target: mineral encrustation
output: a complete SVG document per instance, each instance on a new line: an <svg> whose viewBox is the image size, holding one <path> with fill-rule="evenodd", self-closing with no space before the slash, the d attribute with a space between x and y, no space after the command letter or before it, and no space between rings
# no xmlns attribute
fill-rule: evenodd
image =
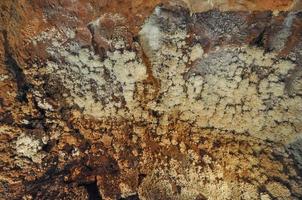
<svg viewBox="0 0 302 200"><path fill-rule="evenodd" d="M122 0L1 0L0 5L0 199L47 200L59 199L90 200L239 200L302 200L302 13L300 0Z"/></svg>

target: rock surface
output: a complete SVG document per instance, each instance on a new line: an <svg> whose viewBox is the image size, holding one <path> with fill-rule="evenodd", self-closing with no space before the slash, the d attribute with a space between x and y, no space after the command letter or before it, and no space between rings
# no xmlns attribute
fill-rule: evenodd
<svg viewBox="0 0 302 200"><path fill-rule="evenodd" d="M2 0L0 4L0 193L0 199L174 199L202 200L231 199L302 199L302 21L301 2L297 0L240 1L232 0L186 0L182 1L138 0L113 1L79 0L16 1Z"/></svg>

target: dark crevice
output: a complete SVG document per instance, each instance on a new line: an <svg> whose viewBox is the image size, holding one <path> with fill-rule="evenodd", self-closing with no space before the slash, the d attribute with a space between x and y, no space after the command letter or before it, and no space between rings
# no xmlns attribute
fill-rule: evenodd
<svg viewBox="0 0 302 200"><path fill-rule="evenodd" d="M30 86L27 82L23 71L22 69L15 58L14 57L11 51L10 45L9 44L7 32L6 30L2 30L2 32L4 39L3 46L4 44L5 56L5 63L8 69L12 74L16 80L17 85L18 89L18 93L17 100L21 102L28 102L27 97L27 95L26 95L30 87Z"/></svg>
<svg viewBox="0 0 302 200"><path fill-rule="evenodd" d="M51 152L52 148L56 145L56 141L54 140L52 140L48 142L42 146L42 151L46 152L47 153Z"/></svg>
<svg viewBox="0 0 302 200"><path fill-rule="evenodd" d="M264 47L265 43L265 30L263 30L250 44L250 45L260 47Z"/></svg>
<svg viewBox="0 0 302 200"><path fill-rule="evenodd" d="M269 196L271 199L275 199L273 195L266 189L265 185L260 185L260 187L258 189L259 194L263 193L269 195Z"/></svg>
<svg viewBox="0 0 302 200"><path fill-rule="evenodd" d="M70 174L70 169L73 168L71 167L76 165L79 163L73 162L72 162L66 165L63 169L59 169L58 166L58 157L56 156L47 161L47 163L51 163L51 165L43 175L39 178L33 181L26 181L25 183L26 187L26 191L31 194L34 195L40 190L44 190L42 189L47 186L51 186L53 182L54 182L57 180L63 179L64 176Z"/></svg>
<svg viewBox="0 0 302 200"><path fill-rule="evenodd" d="M138 177L138 185L142 185L141 184L146 176L148 175L144 174L139 174Z"/></svg>
<svg viewBox="0 0 302 200"><path fill-rule="evenodd" d="M97 182L95 179L95 181L90 183L84 184L83 185L87 191L88 195L88 200L102 200L102 198L99 192L98 185L97 187Z"/></svg>
<svg viewBox="0 0 302 200"><path fill-rule="evenodd" d="M0 117L0 123L11 125L14 123L14 119L12 113L7 111L7 112L2 113L2 115Z"/></svg>
<svg viewBox="0 0 302 200"><path fill-rule="evenodd" d="M58 158L57 156L52 158L48 162L48 163L52 163L52 165L48 167L47 171L39 178L33 181L26 182L28 192L29 191L34 191L41 187L42 186L48 184L53 180L62 175L68 172L67 170L62 170L60 171L58 167Z"/></svg>

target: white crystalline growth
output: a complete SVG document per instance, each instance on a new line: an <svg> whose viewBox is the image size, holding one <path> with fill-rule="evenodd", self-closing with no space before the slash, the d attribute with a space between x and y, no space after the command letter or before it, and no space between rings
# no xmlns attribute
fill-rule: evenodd
<svg viewBox="0 0 302 200"><path fill-rule="evenodd" d="M17 139L15 148L19 156L23 156L32 159L33 162L40 163L43 157L43 155L38 152L42 147L41 148L41 143L40 141L26 135L22 134Z"/></svg>
<svg viewBox="0 0 302 200"><path fill-rule="evenodd" d="M139 33L139 35L142 42L143 40L143 44L142 44L145 51L155 51L161 48L161 38L163 37L159 27L158 28L158 23L157 25L151 17L144 25ZM156 8L156 14L159 14L160 12L160 8Z"/></svg>

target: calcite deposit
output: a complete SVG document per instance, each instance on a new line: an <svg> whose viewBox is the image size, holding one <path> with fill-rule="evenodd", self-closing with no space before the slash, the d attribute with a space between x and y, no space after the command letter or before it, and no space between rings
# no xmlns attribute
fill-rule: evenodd
<svg viewBox="0 0 302 200"><path fill-rule="evenodd" d="M152 0L148 1L138 0L30 0L1 0L0 8L0 199L29 199L122 200L240 200L297 200L302 199L302 13L300 0Z"/></svg>

